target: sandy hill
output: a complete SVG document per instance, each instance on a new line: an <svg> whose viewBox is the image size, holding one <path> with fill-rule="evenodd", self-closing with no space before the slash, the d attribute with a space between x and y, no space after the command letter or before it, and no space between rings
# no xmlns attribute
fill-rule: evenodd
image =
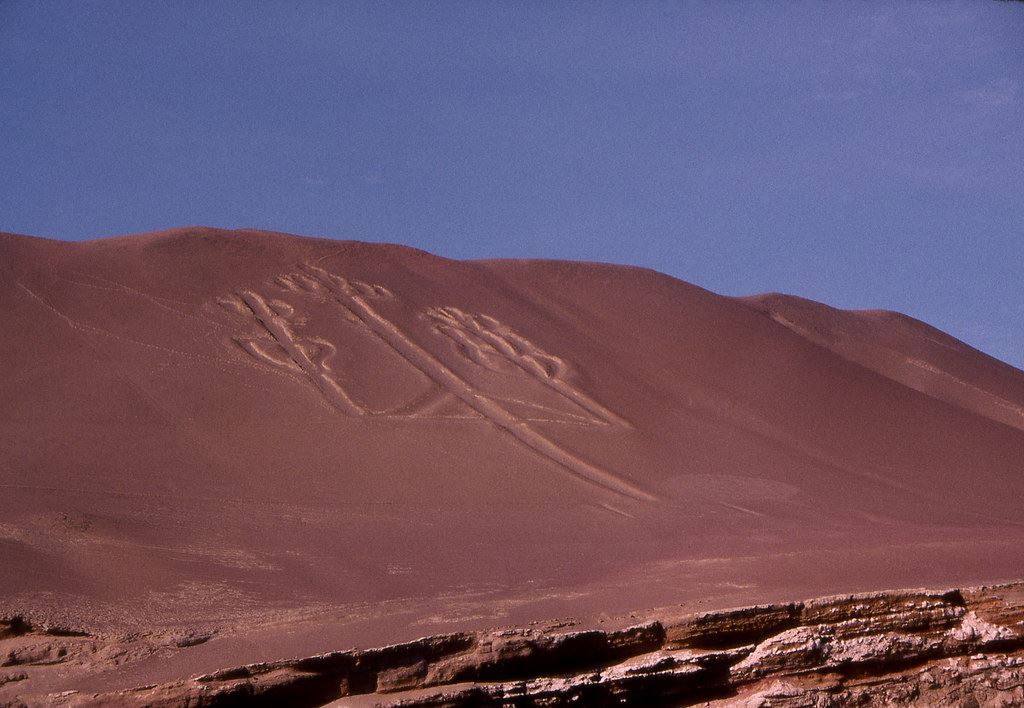
<svg viewBox="0 0 1024 708"><path fill-rule="evenodd" d="M174 646L106 670L99 661L75 686L129 686L255 660L411 639L428 634L674 605L711 608L836 592L1010 580L1024 567L1024 374L921 322L894 313L845 311L784 295L728 298L652 271L611 265L539 261L452 261L406 247L310 239L266 232L184 229L74 244L0 234L0 610L60 627L172 637ZM37 690L68 688L67 674L41 669L32 675Z"/></svg>

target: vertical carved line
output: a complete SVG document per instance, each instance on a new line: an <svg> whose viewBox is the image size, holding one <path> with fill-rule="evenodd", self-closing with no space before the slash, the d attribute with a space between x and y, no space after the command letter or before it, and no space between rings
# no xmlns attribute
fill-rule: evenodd
<svg viewBox="0 0 1024 708"><path fill-rule="evenodd" d="M314 362L302 347L295 339L285 318L277 314L269 304L257 293L250 291L239 291L238 295L264 329L272 336L307 377L311 380L334 407L347 415L360 416L365 414L366 410L355 402L320 363Z"/></svg>

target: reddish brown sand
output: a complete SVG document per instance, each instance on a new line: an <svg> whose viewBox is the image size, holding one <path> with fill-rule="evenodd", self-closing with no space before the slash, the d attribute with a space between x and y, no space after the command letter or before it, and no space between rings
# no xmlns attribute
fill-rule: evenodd
<svg viewBox="0 0 1024 708"><path fill-rule="evenodd" d="M34 674L32 691L116 689L261 660L560 617L598 617L671 604L710 608L850 591L1019 579L1024 567L1024 374L921 322L894 313L844 311L785 295L727 298L649 270L609 265L537 261L458 262L405 247L308 239L264 232L186 229L75 244L0 234L0 612L97 632L214 633L210 641L115 665Z"/></svg>

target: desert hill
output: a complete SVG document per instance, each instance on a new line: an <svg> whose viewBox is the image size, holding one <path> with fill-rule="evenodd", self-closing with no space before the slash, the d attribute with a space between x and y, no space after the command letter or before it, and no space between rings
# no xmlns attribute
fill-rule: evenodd
<svg viewBox="0 0 1024 708"><path fill-rule="evenodd" d="M964 585L1018 579L1024 558L1024 374L913 318L889 312L847 311L785 295L728 298L649 270L603 264L539 261L453 261L401 246L310 239L274 233L195 228L75 243L0 234L0 613L59 628L102 634L146 633L157 650L72 669L45 662L0 692L128 688L248 662L566 617L596 617L667 605L705 609L901 587Z"/></svg>

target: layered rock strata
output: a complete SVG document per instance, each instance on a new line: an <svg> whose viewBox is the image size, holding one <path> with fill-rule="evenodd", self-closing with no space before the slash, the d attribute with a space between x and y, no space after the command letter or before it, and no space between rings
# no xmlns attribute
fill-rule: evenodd
<svg viewBox="0 0 1024 708"><path fill-rule="evenodd" d="M610 629L511 629L435 636L381 648L345 651L227 669L179 682L107 694L26 696L15 702L75 705L170 706L274 705L307 706L326 705L445 706L619 705L624 704L791 706L894 704L911 705L1019 705L1024 703L1024 583L938 591L914 590L870 593L671 617L670 612L629 627ZM15 617L0 626L3 644L3 663L6 670L87 651L88 637L34 628Z"/></svg>

